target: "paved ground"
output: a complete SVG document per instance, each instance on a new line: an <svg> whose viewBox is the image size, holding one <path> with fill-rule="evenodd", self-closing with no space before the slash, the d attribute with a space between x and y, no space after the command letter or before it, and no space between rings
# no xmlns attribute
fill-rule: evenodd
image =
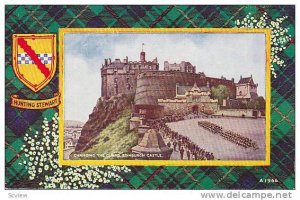
<svg viewBox="0 0 300 200"><path fill-rule="evenodd" d="M214 118L194 119L190 119L177 122L168 123L169 126L180 134L188 137L197 144L208 151L213 152L216 159L225 160L265 160L265 153L266 149L265 144L265 119L260 118L256 119L244 118L236 118L224 117L222 118ZM198 121L209 121L213 123L217 124L225 128L225 129L234 131L254 140L257 144L259 148L257 151L252 148L244 148L228 141L219 135L216 135L207 130L203 129L202 127L198 126ZM170 159L180 159L179 152L174 152Z"/></svg>

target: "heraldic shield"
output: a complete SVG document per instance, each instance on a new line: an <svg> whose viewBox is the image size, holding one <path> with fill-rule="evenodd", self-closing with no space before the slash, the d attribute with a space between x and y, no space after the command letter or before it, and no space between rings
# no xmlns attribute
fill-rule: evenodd
<svg viewBox="0 0 300 200"><path fill-rule="evenodd" d="M16 75L20 81L33 91L37 92L46 86L50 82L53 77L55 73L56 67L56 36L53 34L13 34L13 53L12 51L13 58L13 68Z"/></svg>

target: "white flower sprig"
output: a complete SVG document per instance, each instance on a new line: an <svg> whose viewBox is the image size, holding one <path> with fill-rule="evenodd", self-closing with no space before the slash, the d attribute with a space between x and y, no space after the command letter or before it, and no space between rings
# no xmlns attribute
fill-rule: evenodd
<svg viewBox="0 0 300 200"><path fill-rule="evenodd" d="M31 180L38 179L40 187L49 188L72 189L88 188L92 189L101 187L102 183L108 183L112 180L119 181L124 181L119 174L120 172L127 173L131 171L128 167L124 166L78 166L74 167L70 166L60 166L58 162L58 114L56 113L52 119L51 123L45 118L43 122L42 129L43 129L42 133L36 132L34 136L30 136L26 132L24 139L25 143L21 148L24 152L26 159L22 162L28 170L29 178Z"/></svg>
<svg viewBox="0 0 300 200"><path fill-rule="evenodd" d="M271 72L274 78L276 78L277 74L274 67L274 63L280 67L285 67L284 61L281 57L280 59L280 54L285 48L286 50L286 44L290 41L291 37L292 36L288 34L288 28L284 28L282 25L283 21L289 17L286 16L278 18L274 21L273 21L267 17L267 13L265 11L264 14L258 19L257 19L251 15L251 13L247 14L245 18L241 20L236 20L235 23L237 28L270 28L271 30Z"/></svg>

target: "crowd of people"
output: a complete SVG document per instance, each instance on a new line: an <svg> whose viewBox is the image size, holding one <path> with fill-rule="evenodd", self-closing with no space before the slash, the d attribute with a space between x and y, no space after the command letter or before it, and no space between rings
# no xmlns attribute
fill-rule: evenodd
<svg viewBox="0 0 300 200"><path fill-rule="evenodd" d="M167 116L159 120L148 121L147 123L151 128L155 129L161 133L163 137L167 142L167 146L171 148L175 151L179 152L181 160L185 158L189 160L213 160L215 159L213 153L207 151L196 144L187 137L182 135L177 132L172 130L166 123L184 120L184 115L174 115L170 116Z"/></svg>
<svg viewBox="0 0 300 200"><path fill-rule="evenodd" d="M221 136L225 139L229 141L245 148L247 148L251 147L255 149L258 149L256 142L251 139L229 130L225 130L223 127L218 125L211 122L205 121L200 121L199 120L198 125L204 128L215 134L219 134Z"/></svg>

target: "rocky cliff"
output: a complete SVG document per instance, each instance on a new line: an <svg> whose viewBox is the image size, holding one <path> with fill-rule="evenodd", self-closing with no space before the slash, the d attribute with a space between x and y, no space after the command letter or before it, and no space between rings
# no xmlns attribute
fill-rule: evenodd
<svg viewBox="0 0 300 200"><path fill-rule="evenodd" d="M93 110L93 112L89 115L89 119L84 125L82 129L81 134L75 149L76 152L81 152L85 150L90 147L90 142L96 137L97 137L102 130L111 123L117 120L121 116L123 111L126 110L131 109L131 104L133 101L133 95L120 94L116 96L110 97L109 99L105 99L99 98L96 105Z"/></svg>

